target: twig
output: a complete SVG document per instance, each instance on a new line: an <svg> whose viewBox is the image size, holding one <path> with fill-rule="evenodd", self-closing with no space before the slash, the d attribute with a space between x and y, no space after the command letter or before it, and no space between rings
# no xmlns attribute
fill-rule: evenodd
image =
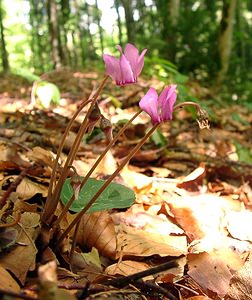
<svg viewBox="0 0 252 300"><path fill-rule="evenodd" d="M0 208L2 208L6 202L11 193L14 192L17 187L21 182L30 170L32 169L33 165L29 167L21 171L21 172L14 182L12 182L8 188L3 194L1 199L0 200Z"/></svg>
<svg viewBox="0 0 252 300"><path fill-rule="evenodd" d="M13 141L9 139L4 137L0 137L0 141L1 140L9 144L13 144L16 145L21 148L27 151L31 151L31 148L27 147L27 146L20 143L16 141Z"/></svg>
<svg viewBox="0 0 252 300"><path fill-rule="evenodd" d="M15 218L12 222L0 224L0 228L5 228L12 227L19 223L19 222L21 218L21 213L19 212L16 219Z"/></svg>
<svg viewBox="0 0 252 300"><path fill-rule="evenodd" d="M159 285L150 282L138 281L138 282L133 284L142 289L147 287L148 288L153 290L160 294L164 295L166 297L170 300L179 300L178 298L174 296L174 295L164 288Z"/></svg>
<svg viewBox="0 0 252 300"><path fill-rule="evenodd" d="M18 222L17 224L22 230L25 235L30 242L36 252L37 250L37 248L34 241L32 239L30 235L29 235L24 227L24 225L22 223Z"/></svg>
<svg viewBox="0 0 252 300"><path fill-rule="evenodd" d="M15 292L13 292L9 290L5 290L0 288L0 296L8 295L9 296L22 299L29 300L35 300L38 298L36 297L32 297L24 294L20 294Z"/></svg>
<svg viewBox="0 0 252 300"><path fill-rule="evenodd" d="M162 272L163 271L173 268L178 267L178 263L176 261L172 260L172 261L167 262L159 265L140 272L124 277L120 278L116 278L105 281L103 284L108 285L110 285L121 288L129 284L129 283L133 283L138 280L147 276ZM181 255L181 256L176 259L178 259L184 256L185 255Z"/></svg>
<svg viewBox="0 0 252 300"><path fill-rule="evenodd" d="M182 288L189 291L195 295L199 296L199 293L196 291L195 291L192 289L184 285L176 283L173 284L176 286Z"/></svg>

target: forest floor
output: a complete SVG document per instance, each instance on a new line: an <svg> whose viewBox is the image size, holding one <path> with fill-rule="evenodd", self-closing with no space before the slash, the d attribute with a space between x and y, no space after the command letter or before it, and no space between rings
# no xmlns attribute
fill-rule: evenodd
<svg viewBox="0 0 252 300"><path fill-rule="evenodd" d="M133 189L136 195L135 203L127 209L111 210L85 215L80 226L81 233L74 256L69 262L69 239L58 252L50 245L45 248L41 239L41 214L47 194L54 156L65 128L80 103L97 87L98 77L96 73L84 73L65 70L46 74L43 79L55 83L61 91L61 103L54 107L43 109L30 105L31 84L18 76L8 75L0 77L0 193L1 197L0 224L0 296L9 295L10 299L186 299L194 300L215 299L250 299L252 292L251 256L252 236L252 137L251 133L252 115L247 108L237 105L222 107L216 105L209 108L210 129L200 130L191 111L181 110L175 113L173 120L162 125L160 130L137 152L115 181ZM131 118L138 108L138 103L150 85L160 88L163 84L153 78L148 82L140 80L137 85L119 88L110 83L106 86L99 99L101 112L112 121L114 132L118 131L124 120ZM115 170L118 164L139 141L151 124L148 116L143 112L125 132L92 175L96 178L104 179ZM104 135L96 131L81 143L77 156L73 164L79 175L84 176L106 145ZM61 158L63 162L66 158L84 115L85 110L76 120L67 140ZM191 85L190 89L200 100L205 90L199 86ZM57 282L54 268L49 264L45 271L40 266L52 260L57 260ZM70 221L67 217L61 225L61 230ZM136 273L140 276L133 278L129 276ZM114 278L108 284L108 278Z"/></svg>

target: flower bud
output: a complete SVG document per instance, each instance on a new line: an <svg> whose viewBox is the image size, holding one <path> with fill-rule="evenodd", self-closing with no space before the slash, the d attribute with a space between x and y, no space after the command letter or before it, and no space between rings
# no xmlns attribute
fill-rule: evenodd
<svg viewBox="0 0 252 300"><path fill-rule="evenodd" d="M88 134L91 134L96 124L99 120L101 117L101 113L99 107L97 103L96 102L92 110L88 119L89 121L88 130Z"/></svg>
<svg viewBox="0 0 252 300"><path fill-rule="evenodd" d="M81 178L77 173L75 169L74 172L74 173L70 180L70 184L72 187L74 191L75 199L78 199L81 185Z"/></svg>
<svg viewBox="0 0 252 300"><path fill-rule="evenodd" d="M104 133L106 137L109 142L113 139L112 126L111 122L106 118L102 115L100 123L100 127L101 129Z"/></svg>

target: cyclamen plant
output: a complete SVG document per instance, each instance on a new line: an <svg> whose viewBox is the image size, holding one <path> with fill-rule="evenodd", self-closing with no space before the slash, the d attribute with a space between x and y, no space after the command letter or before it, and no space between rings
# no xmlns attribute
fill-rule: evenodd
<svg viewBox="0 0 252 300"><path fill-rule="evenodd" d="M103 58L106 68L106 75L99 88L85 102L84 100L70 121L62 138L55 161L50 182L48 196L42 217L43 222L51 229L51 237L61 221L73 203L76 199L76 192L71 198L55 221L54 216L56 208L60 199L60 193L68 175L69 168L71 168L83 136L87 131L91 131L97 122L100 122L100 126L108 138L109 143L103 152L97 159L86 175L82 180L76 180L76 173L74 176L78 186L78 192L86 184L95 169L114 144L132 122L143 111L149 115L152 123L152 127L141 140L128 154L119 165L115 172L108 178L93 196L83 209L77 214L73 220L65 230L58 238L59 245L70 232L79 222L84 214L91 208L94 203L124 167L148 139L161 123L172 120L173 112L179 109L189 105L196 107L199 118L198 122L201 128L208 127L207 114L197 103L191 102L185 102L175 106L176 99L178 94L176 85L172 84L164 88L159 97L156 90L152 87L146 93L139 103L140 110L123 126L116 136L112 136L112 126L109 121L101 113L99 109L99 104L97 100L109 76L120 86L135 83L143 68L144 64L144 59L147 49L143 50L140 55L138 50L133 44L127 44L123 53L121 46L116 46L120 53L120 59L110 55L104 54ZM66 161L61 172L58 181L56 178L59 162L59 158L65 143L66 137L70 130L75 119L86 104L91 104L81 125Z"/></svg>

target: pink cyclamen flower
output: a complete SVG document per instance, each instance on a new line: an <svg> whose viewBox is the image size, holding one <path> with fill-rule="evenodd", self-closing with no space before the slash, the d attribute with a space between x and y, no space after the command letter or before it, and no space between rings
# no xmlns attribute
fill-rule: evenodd
<svg viewBox="0 0 252 300"><path fill-rule="evenodd" d="M166 87L158 97L158 95L156 90L152 87L149 89L145 96L141 99L139 104L140 108L148 114L151 118L153 123L159 123L170 120L172 119L173 107L176 101L177 96L176 85L171 85L167 87Z"/></svg>
<svg viewBox="0 0 252 300"><path fill-rule="evenodd" d="M103 57L106 67L106 74L110 76L114 81L115 79L116 84L122 86L128 84L135 83L137 82L137 78L141 72L144 65L144 56L147 50L148 49L143 50L140 55L138 49L133 45L128 43L125 48L124 55L121 46L117 45L117 48L120 52L120 59L110 55L104 54Z"/></svg>

